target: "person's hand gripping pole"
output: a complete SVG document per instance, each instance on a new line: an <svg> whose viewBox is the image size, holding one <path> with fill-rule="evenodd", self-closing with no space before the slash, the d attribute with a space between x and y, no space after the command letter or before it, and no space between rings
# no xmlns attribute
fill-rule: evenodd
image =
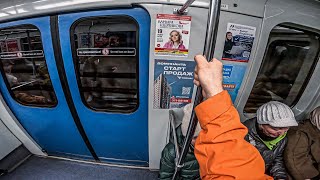
<svg viewBox="0 0 320 180"><path fill-rule="evenodd" d="M213 58L209 63L207 60L204 56L200 55L196 55L194 58L196 65L194 73L194 84L199 87L200 85L202 88L202 94L205 99L207 99L223 91L222 80L222 68L223 66L221 62L215 58Z"/></svg>

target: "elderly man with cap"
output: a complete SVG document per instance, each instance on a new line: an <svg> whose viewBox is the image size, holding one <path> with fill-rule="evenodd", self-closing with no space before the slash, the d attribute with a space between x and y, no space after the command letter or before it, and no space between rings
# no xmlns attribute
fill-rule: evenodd
<svg viewBox="0 0 320 180"><path fill-rule="evenodd" d="M296 121L293 113L291 109L286 105L280 102L275 101L271 101L258 108L257 112L256 117L248 120L243 123L248 129L248 133L245 138L249 143L256 147L265 161L266 173L271 176L275 179L286 179L287 175L284 164L283 159L283 152L287 142L286 134L290 127L298 125Z"/></svg>
<svg viewBox="0 0 320 180"><path fill-rule="evenodd" d="M285 149L284 157L286 165L288 169L289 174L296 180L302 180L309 179L320 180L320 105L310 113L310 118L299 124L298 128L293 128L288 131L288 143Z"/></svg>

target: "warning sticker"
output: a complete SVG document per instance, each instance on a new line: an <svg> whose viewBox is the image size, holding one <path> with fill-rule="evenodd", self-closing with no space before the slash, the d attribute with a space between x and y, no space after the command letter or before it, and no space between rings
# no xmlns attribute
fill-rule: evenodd
<svg viewBox="0 0 320 180"><path fill-rule="evenodd" d="M156 25L155 49L155 55L170 56L180 57L184 57L188 56L189 41L190 35L191 20L191 16L181 16L169 14L157 14Z"/></svg>
<svg viewBox="0 0 320 180"><path fill-rule="evenodd" d="M36 50L32 51L22 51L12 52L8 52L0 53L0 59L9 59L26 58L40 58L44 57L43 51L41 50Z"/></svg>
<svg viewBox="0 0 320 180"><path fill-rule="evenodd" d="M80 56L135 56L136 54L136 49L134 48L81 48L77 49L77 55Z"/></svg>

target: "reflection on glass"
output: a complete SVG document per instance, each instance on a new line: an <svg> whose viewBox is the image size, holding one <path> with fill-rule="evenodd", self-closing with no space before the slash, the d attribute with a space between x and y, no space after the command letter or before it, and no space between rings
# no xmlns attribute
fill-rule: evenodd
<svg viewBox="0 0 320 180"><path fill-rule="evenodd" d="M312 74L312 70L318 55L319 47L319 38L313 34L289 28L281 27L278 26L272 30L269 39L268 47L261 67L254 85L248 100L244 109L244 112L249 113L255 113L258 108L263 104L272 100L279 101L291 106L295 103L303 91L304 88L308 81L308 76Z"/></svg>
<svg viewBox="0 0 320 180"><path fill-rule="evenodd" d="M0 64L2 68L2 73L6 79L9 91L13 98L20 103L25 105L50 107L57 104L56 96L55 96L46 64L43 51L40 32L35 26L29 25L22 25L24 26L19 26L0 30L0 46L1 50L0 57Z"/></svg>
<svg viewBox="0 0 320 180"><path fill-rule="evenodd" d="M90 108L97 110L117 112L132 112L138 107L138 85L137 64L138 62L136 37L137 31L137 26L135 22L127 17L97 17L95 18L85 19L74 25L72 30L73 36L73 45L74 59L79 79L79 87L84 103Z"/></svg>

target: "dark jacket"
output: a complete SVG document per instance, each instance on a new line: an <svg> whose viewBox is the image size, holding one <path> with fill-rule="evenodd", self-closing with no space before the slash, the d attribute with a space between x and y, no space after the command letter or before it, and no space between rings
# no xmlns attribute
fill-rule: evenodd
<svg viewBox="0 0 320 180"><path fill-rule="evenodd" d="M288 143L285 152L284 157L286 165L288 169L289 174L296 180L313 179L320 179L319 175L320 171L320 131L317 127L313 126L309 120L308 120L298 125L298 127L292 128L288 131Z"/></svg>
<svg viewBox="0 0 320 180"><path fill-rule="evenodd" d="M279 142L278 142L276 146L271 150L264 144L258 134L257 129L257 122L256 118L254 118L248 120L244 122L244 124L248 129L248 133L245 138L248 142L257 148L264 160L265 161L266 173L276 179L284 179L288 176L287 175L284 164L283 157L283 153L285 146L287 142L287 137L286 137Z"/></svg>
<svg viewBox="0 0 320 180"><path fill-rule="evenodd" d="M232 48L235 44L232 40L225 40L224 48L223 53L223 58L231 58L232 54L231 56L230 52Z"/></svg>
<svg viewBox="0 0 320 180"><path fill-rule="evenodd" d="M172 139L170 139L169 143L166 145L162 152L160 163L159 179L162 179L171 180L174 172L175 170L175 149L174 144ZM199 169L199 165L194 154L193 149L194 148L190 148L190 149L186 156L184 163L184 165L181 170L180 173L179 177L176 179L185 179L187 180L200 179ZM184 138L181 131L181 126L176 127L177 138L178 144L180 148L180 153L184 142Z"/></svg>

